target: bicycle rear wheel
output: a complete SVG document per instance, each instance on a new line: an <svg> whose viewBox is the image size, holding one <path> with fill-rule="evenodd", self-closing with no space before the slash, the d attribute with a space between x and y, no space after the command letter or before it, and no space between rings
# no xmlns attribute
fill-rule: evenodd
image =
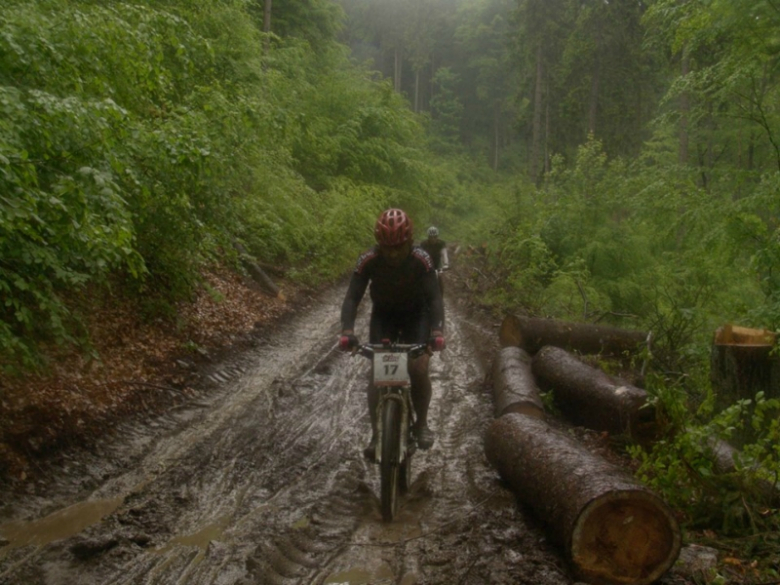
<svg viewBox="0 0 780 585"><path fill-rule="evenodd" d="M400 494L401 472L400 455L399 451L401 426L401 407L395 400L387 400L384 405L382 416L382 437L380 470L381 478L381 506L383 521L388 522L392 521L398 511L398 499Z"/></svg>

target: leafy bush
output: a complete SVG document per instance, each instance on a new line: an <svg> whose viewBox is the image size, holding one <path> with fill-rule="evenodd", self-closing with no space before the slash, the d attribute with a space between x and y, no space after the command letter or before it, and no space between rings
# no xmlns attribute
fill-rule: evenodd
<svg viewBox="0 0 780 585"><path fill-rule="evenodd" d="M686 512L686 524L692 528L700 527L715 528L725 535L754 534L768 530L777 530L780 516L766 512L775 505L779 495L780 463L778 445L780 426L777 419L780 400L766 398L759 392L754 401L742 400L712 416L712 396L703 401L692 416L686 394L673 386L663 385L654 388L657 404L668 416L667 437L648 448L636 446L628 448L639 464L637 474L673 506ZM756 440L736 452L727 442L746 423L758 434Z"/></svg>
<svg viewBox="0 0 780 585"><path fill-rule="evenodd" d="M428 208L424 200L432 175L423 150L423 127L389 86L372 80L372 74L349 63L345 50L326 35L336 33L339 10L318 3L317 23L296 20L294 10L282 28L290 38L261 34L255 14L244 0L198 2L168 0L145 4L52 0L22 1L3 0L0 16L0 188L0 288L6 301L0 309L0 361L6 369L34 362L36 345L40 340L75 341L79 315L71 313L65 296L120 273L124 290L141 295L154 310L166 312L196 284L201 263L231 253L233 240L242 240L260 259L302 267L292 273L313 282L343 272L368 240L362 226L370 227L383 205L405 205L422 215Z"/></svg>

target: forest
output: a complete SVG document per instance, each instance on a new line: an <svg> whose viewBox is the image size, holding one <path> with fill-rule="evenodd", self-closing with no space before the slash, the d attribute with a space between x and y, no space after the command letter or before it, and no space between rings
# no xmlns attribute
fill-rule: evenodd
<svg viewBox="0 0 780 585"><path fill-rule="evenodd" d="M175 319L176 305L200 285L203 267L222 264L240 270L237 242L263 263L285 266L291 279L311 286L335 281L349 270L357 254L372 242L372 225L379 210L401 206L421 225L436 224L445 239L482 252L492 285L480 291L481 301L495 310L654 331L655 347L646 386L665 414L669 432L653 446L627 445L636 473L682 513L685 527L702 542L715 532L736 556L761 558L756 582L780 579L777 496L760 488L780 475L780 390L726 402L713 391L709 377L712 336L725 323L780 332L780 0L414 0L178 0L0 0L0 366L5 377L48 368L47 347L66 346L91 351L83 320L95 295L136 299L147 319ZM729 440L745 435L736 470L719 474L708 450L708 438Z"/></svg>

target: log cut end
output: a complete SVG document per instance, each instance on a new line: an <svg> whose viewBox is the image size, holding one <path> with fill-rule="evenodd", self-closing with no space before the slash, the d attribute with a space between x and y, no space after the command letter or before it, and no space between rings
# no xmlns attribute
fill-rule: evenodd
<svg viewBox="0 0 780 585"><path fill-rule="evenodd" d="M573 563L583 579L591 583L613 585L620 584L643 585L651 583L661 577L672 565L679 555L681 543L680 531L676 521L666 505L651 493L640 490L608 492L590 502L577 519L572 534L571 554Z"/></svg>

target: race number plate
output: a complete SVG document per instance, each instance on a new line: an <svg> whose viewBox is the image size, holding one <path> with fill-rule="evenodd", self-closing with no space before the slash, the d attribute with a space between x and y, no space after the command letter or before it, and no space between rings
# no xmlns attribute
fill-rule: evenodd
<svg viewBox="0 0 780 585"><path fill-rule="evenodd" d="M409 376L407 366L407 353L377 352L374 356L374 382L376 386L391 386L406 385L410 384Z"/></svg>

